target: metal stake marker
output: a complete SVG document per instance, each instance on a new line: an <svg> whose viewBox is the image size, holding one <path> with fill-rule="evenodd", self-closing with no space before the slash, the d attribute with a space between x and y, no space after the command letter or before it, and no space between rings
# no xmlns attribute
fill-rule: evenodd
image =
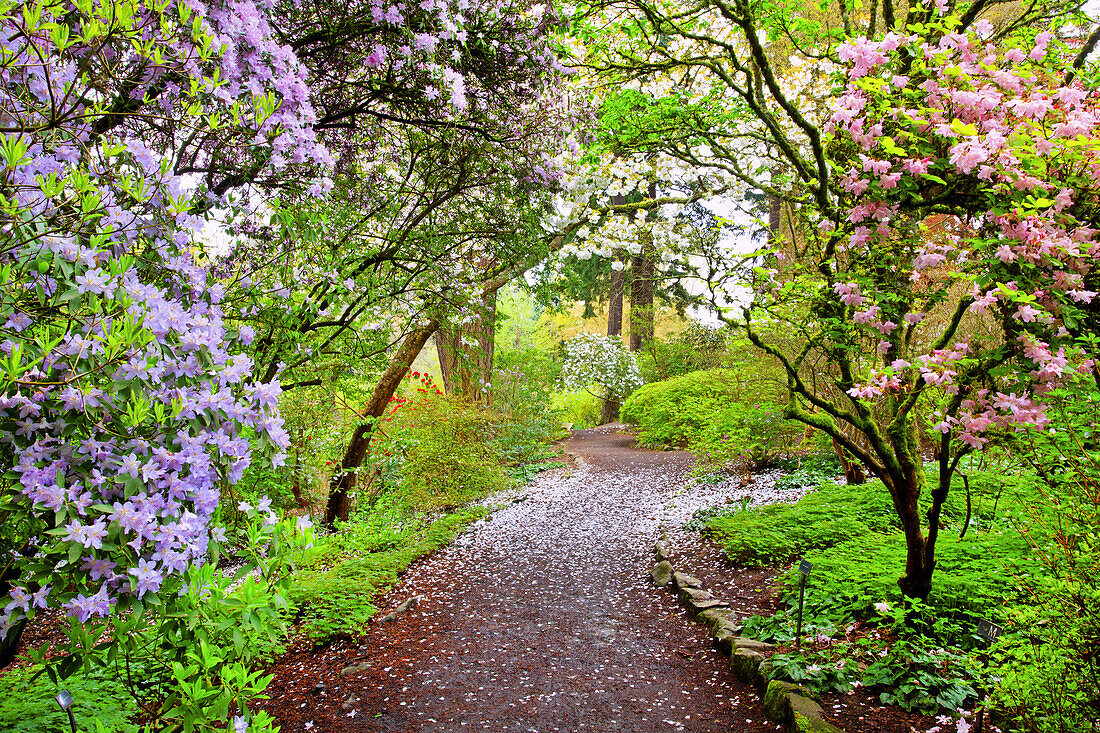
<svg viewBox="0 0 1100 733"><path fill-rule="evenodd" d="M77 733L77 729L74 714L72 710L72 705L74 700L70 692L62 689L55 699L61 709L67 713L68 715L72 733Z"/></svg>
<svg viewBox="0 0 1100 733"><path fill-rule="evenodd" d="M804 594L806 580L812 569L812 564L804 559L799 563L800 581L799 602L798 609L795 642L795 647L800 647L800 641L802 630Z"/></svg>

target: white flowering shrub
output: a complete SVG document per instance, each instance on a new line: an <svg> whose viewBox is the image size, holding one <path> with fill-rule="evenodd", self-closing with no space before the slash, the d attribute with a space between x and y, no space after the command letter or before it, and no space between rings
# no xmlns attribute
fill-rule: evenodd
<svg viewBox="0 0 1100 733"><path fill-rule="evenodd" d="M566 389L587 391L598 397L606 397L619 402L644 383L635 358L619 337L611 337L582 333L568 340L565 345L566 355L562 371L562 382Z"/></svg>

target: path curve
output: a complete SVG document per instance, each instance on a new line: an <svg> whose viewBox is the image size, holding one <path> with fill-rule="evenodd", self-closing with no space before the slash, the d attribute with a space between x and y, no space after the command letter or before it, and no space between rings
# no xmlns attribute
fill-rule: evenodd
<svg viewBox="0 0 1100 733"><path fill-rule="evenodd" d="M453 733L457 731L491 731L495 733L606 732L762 733L779 727L762 719L755 693L732 678L726 658L714 649L707 633L687 617L668 591L655 589L645 580L664 511L683 486L693 458L686 453L641 451L631 447L634 439L611 427L575 432L567 447L579 460L573 469L546 474L520 492L526 497L474 525L452 545L413 566L379 606L383 613L413 594L427 597L416 609L391 622L374 622L357 644L338 642L319 653L292 650L278 665L267 708L283 723L283 731L376 731L380 733ZM363 672L340 677L339 670L354 662L369 665Z"/></svg>

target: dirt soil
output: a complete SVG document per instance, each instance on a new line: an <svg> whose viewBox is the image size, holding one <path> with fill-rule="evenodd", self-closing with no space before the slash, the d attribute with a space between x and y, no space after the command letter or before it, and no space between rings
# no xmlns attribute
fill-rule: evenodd
<svg viewBox="0 0 1100 733"><path fill-rule="evenodd" d="M715 501L684 488L693 459L687 453L634 450L632 438L612 426L576 432L566 446L577 457L574 467L542 475L508 506L476 524L449 547L411 566L399 585L379 601L381 612L360 637L317 648L301 639L271 668L270 699L260 704L278 719L284 731L382 731L395 733L481 731L502 733L691 731L760 733L781 728L764 718L756 692L732 679L726 658L715 650L706 631L690 619L668 590L654 589L648 581L655 539L663 533L678 565L693 572L743 613L766 612L775 603L770 574L733 569L714 546L678 528L689 511ZM909 733L926 720L877 707L873 698L857 695L826 702L849 733ZM412 596L424 596L415 608L390 621L381 620L385 613Z"/></svg>

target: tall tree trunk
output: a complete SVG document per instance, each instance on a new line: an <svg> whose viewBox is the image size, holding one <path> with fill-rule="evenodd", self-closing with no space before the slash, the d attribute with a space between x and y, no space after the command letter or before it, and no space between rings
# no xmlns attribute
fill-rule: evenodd
<svg viewBox="0 0 1100 733"><path fill-rule="evenodd" d="M633 353L645 348L654 337L654 303L656 251L652 241L644 241L641 253L633 258L631 263L632 275L630 302L630 329L629 348Z"/></svg>
<svg viewBox="0 0 1100 733"><path fill-rule="evenodd" d="M611 269L610 276L610 285L607 328L607 336L612 337L621 337L623 315L625 276L623 270ZM607 424L617 420L620 406L619 402L608 396L604 398L601 414L601 424Z"/></svg>
<svg viewBox="0 0 1100 733"><path fill-rule="evenodd" d="M360 467L367 454L375 421L383 415L389 402L416 358L430 337L439 328L439 320L433 319L426 324L415 329L407 336L378 381L363 413L367 420L356 427L337 472L332 475L324 522L331 527L337 519L347 521Z"/></svg>
<svg viewBox="0 0 1100 733"><path fill-rule="evenodd" d="M777 196L770 196L769 201L768 241L771 243L779 236L779 231L781 223L781 210L782 200Z"/></svg>
<svg viewBox="0 0 1100 733"><path fill-rule="evenodd" d="M444 391L448 394L454 394L456 390L456 378L460 356L458 347L461 337L456 328L446 326L442 326L433 336L436 348L442 378Z"/></svg>
<svg viewBox="0 0 1100 733"><path fill-rule="evenodd" d="M481 404L489 404L491 400L491 385L495 344L496 310L496 291L483 294L474 319L466 324L441 327L434 336L446 393L461 395ZM476 342L476 346L469 346L465 343L472 340Z"/></svg>

